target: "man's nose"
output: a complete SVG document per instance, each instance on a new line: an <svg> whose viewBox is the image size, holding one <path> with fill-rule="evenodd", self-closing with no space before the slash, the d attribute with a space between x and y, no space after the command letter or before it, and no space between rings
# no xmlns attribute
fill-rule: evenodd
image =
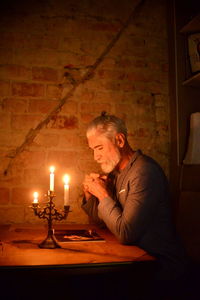
<svg viewBox="0 0 200 300"><path fill-rule="evenodd" d="M99 154L95 152L94 153L94 160L97 161L100 159L100 154Z"/></svg>

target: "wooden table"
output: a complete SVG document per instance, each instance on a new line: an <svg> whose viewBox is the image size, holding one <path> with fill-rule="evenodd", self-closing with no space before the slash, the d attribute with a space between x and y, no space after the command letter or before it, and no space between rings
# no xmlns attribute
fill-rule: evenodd
<svg viewBox="0 0 200 300"><path fill-rule="evenodd" d="M135 279L147 277L155 259L143 250L136 246L123 245L119 243L113 235L107 230L88 225L55 225L54 229L91 229L96 230L99 235L104 238L104 241L80 242L74 242L60 243L63 248L51 249L41 249L37 245L46 238L47 232L46 226L4 225L0 227L0 269L1 283L8 284L14 287L15 291L21 284L21 282L26 282L25 286L31 289L34 282L41 283L41 286L62 285L67 282L69 299L80 299L75 297L76 285L84 287L89 281L94 288L97 283L105 286L109 283L109 289L107 285L107 291L113 291L113 284L119 280L118 278L128 278ZM121 284L123 279L120 279L120 286ZM118 285L115 284L115 291ZM88 293L85 292L88 300ZM82 293L82 300L84 298Z"/></svg>
<svg viewBox="0 0 200 300"><path fill-rule="evenodd" d="M136 246L122 245L116 239L108 230L99 229L95 226L83 225L72 225L58 226L55 228L80 229L95 229L105 241L87 241L60 243L63 248L51 249L42 249L37 246L43 240L44 240L47 234L47 229L43 226L17 226L12 225L10 226L0 226L0 266L34 266L57 265L63 265L67 266L87 264L122 263L131 263L137 261L154 260L151 256L143 250Z"/></svg>

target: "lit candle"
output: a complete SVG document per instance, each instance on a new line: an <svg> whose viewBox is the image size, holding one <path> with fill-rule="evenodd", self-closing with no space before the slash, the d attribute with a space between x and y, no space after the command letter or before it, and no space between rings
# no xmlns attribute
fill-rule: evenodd
<svg viewBox="0 0 200 300"><path fill-rule="evenodd" d="M54 191L54 173L55 169L52 165L50 168L50 191Z"/></svg>
<svg viewBox="0 0 200 300"><path fill-rule="evenodd" d="M33 194L34 200L33 198L33 203L38 203L38 192L34 192Z"/></svg>
<svg viewBox="0 0 200 300"><path fill-rule="evenodd" d="M69 175L65 174L67 175L64 175L64 206L70 205L69 204L69 182L70 178Z"/></svg>

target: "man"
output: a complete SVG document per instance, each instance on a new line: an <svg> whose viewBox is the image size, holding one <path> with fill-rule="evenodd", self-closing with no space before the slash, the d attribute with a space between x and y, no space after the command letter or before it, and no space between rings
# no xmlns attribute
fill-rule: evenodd
<svg viewBox="0 0 200 300"><path fill-rule="evenodd" d="M130 146L127 139L127 130L123 121L115 116L103 114L95 119L89 124L87 131L87 137L89 146L94 152L94 158L101 166L104 175L92 173L86 176L83 184L85 195L82 206L84 210L95 222L100 224L104 223L107 227L118 239L122 244L133 244L137 245L156 257L159 264L159 271L156 275L161 279L168 279L177 278L183 273L185 262L185 254L177 239L171 220L167 179L158 163L148 156L144 155L140 150L135 151Z"/></svg>

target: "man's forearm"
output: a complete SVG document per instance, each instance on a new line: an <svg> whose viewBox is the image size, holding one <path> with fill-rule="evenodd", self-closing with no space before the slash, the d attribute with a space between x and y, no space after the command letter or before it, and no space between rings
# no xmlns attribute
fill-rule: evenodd
<svg viewBox="0 0 200 300"><path fill-rule="evenodd" d="M98 213L98 206L99 202L97 198L95 196L92 196L86 201L85 197L84 197L82 202L82 206L81 206L84 211L85 211L88 216L92 218L93 222L96 222L94 223L98 224L102 223L102 220L99 218Z"/></svg>

